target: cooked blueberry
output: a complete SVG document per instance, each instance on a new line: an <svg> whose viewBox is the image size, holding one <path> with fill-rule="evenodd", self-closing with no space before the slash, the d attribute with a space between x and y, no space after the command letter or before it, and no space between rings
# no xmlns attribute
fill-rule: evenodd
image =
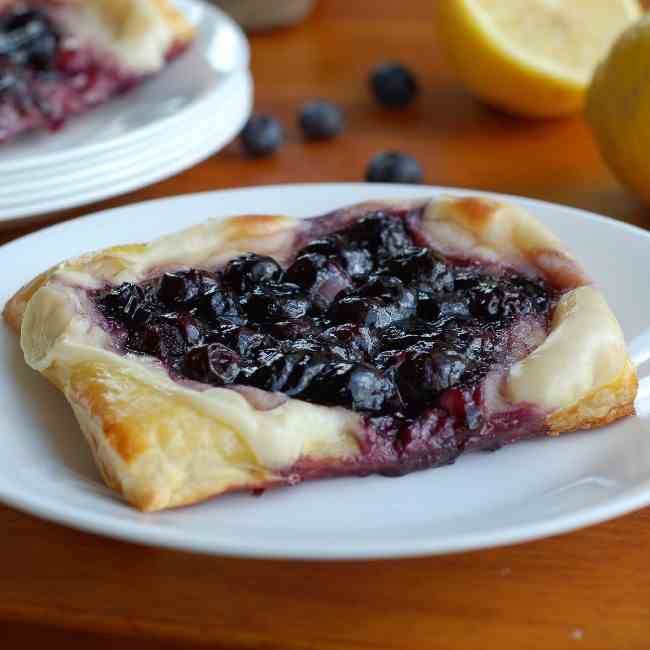
<svg viewBox="0 0 650 650"><path fill-rule="evenodd" d="M218 386L232 383L238 377L240 359L239 355L227 347L217 343L193 347L185 356L183 363L184 372L191 379Z"/></svg>
<svg viewBox="0 0 650 650"><path fill-rule="evenodd" d="M282 144L284 140L284 131L279 121L272 116L259 114L251 117L240 134L241 140L245 153L251 157L265 157L275 152Z"/></svg>
<svg viewBox="0 0 650 650"><path fill-rule="evenodd" d="M188 272L181 271L177 272L169 272L162 275L159 282L158 295L159 300L168 306L172 306L189 303L196 299L199 295L200 287L199 283L195 274L190 271Z"/></svg>
<svg viewBox="0 0 650 650"><path fill-rule="evenodd" d="M417 317L430 321L436 321L441 315L440 303L434 298L430 296L423 296L419 298L417 306Z"/></svg>
<svg viewBox="0 0 650 650"><path fill-rule="evenodd" d="M287 354L282 353L273 355L270 362L260 367L248 378L247 383L263 389L275 392L281 392L289 396L299 396L306 390L310 383L322 370L325 366L326 362L323 356L306 351L300 351L295 353Z"/></svg>
<svg viewBox="0 0 650 650"><path fill-rule="evenodd" d="M301 255L315 253L325 256L337 256L343 244L343 240L338 234L334 234L321 239L317 239L312 241L301 249L300 253Z"/></svg>
<svg viewBox="0 0 650 650"><path fill-rule="evenodd" d="M380 211L371 214L361 219L346 231L346 238L354 247L362 247L374 252L375 255L393 257L401 254L412 247L413 242L405 224L404 219L397 216L390 216Z"/></svg>
<svg viewBox="0 0 650 650"><path fill-rule="evenodd" d="M243 299L242 304L244 310L249 319L262 323L269 323L304 318L312 306L299 285L288 283L269 283L259 286Z"/></svg>
<svg viewBox="0 0 650 650"><path fill-rule="evenodd" d="M130 283L124 283L118 287L103 294L99 302L100 309L106 317L129 326L139 326L144 324L148 321L152 314L152 309L146 304L144 292L142 288Z"/></svg>
<svg viewBox="0 0 650 650"><path fill-rule="evenodd" d="M291 320L278 322L272 324L268 327L268 331L276 340L288 340L290 341L307 337L312 334L315 334L319 331L314 326L313 321L304 319Z"/></svg>
<svg viewBox="0 0 650 650"><path fill-rule="evenodd" d="M309 102L302 106L298 116L298 123L306 138L313 140L325 140L334 138L343 130L344 124L344 118L343 113L339 106L330 102L322 100L315 100Z"/></svg>
<svg viewBox="0 0 650 650"><path fill-rule="evenodd" d="M366 179L369 182L419 184L422 182L423 176L422 170L417 160L410 155L395 151L386 151L378 154L369 161L366 171Z"/></svg>
<svg viewBox="0 0 650 650"><path fill-rule="evenodd" d="M161 359L173 365L180 356L189 348L202 342L202 332L197 322L188 314L167 313L150 318L146 324L138 328L133 329L130 333L129 344L134 351L141 351Z"/></svg>
<svg viewBox="0 0 650 650"><path fill-rule="evenodd" d="M302 249L302 255L309 254L316 254L335 259L348 274L351 278L357 278L366 276L373 270L374 264L372 255L370 250L349 245L344 238L334 235L327 238L313 241Z"/></svg>
<svg viewBox="0 0 650 650"><path fill-rule="evenodd" d="M374 262L372 256L369 251L364 249L351 247L341 250L339 256L343 263L344 268L352 278L362 278L368 275L374 269Z"/></svg>
<svg viewBox="0 0 650 650"><path fill-rule="evenodd" d="M395 62L389 62L380 65L372 72L370 80L371 88L378 102L387 107L404 107L411 103L417 94L418 88L416 80L414 76L406 67L399 63Z"/></svg>
<svg viewBox="0 0 650 650"><path fill-rule="evenodd" d="M367 328L352 324L344 324L331 327L325 330L319 337L319 341L322 346L332 354L346 361L361 361L373 355L377 347L377 339L370 332Z"/></svg>
<svg viewBox="0 0 650 650"><path fill-rule="evenodd" d="M495 280L482 280L472 291L472 297L470 307L473 316L484 320L493 321L527 315L534 311L535 305L530 296L506 282L499 283Z"/></svg>
<svg viewBox="0 0 650 650"><path fill-rule="evenodd" d="M430 401L437 394L459 383L466 369L465 359L455 351L440 349L432 352L422 351L409 354L397 370L396 380L402 399L414 404Z"/></svg>
<svg viewBox="0 0 650 650"><path fill-rule="evenodd" d="M285 276L287 280L301 286L321 309L326 309L338 294L352 286L352 282L349 276L335 260L316 253L301 254L288 269Z"/></svg>
<svg viewBox="0 0 650 650"><path fill-rule="evenodd" d="M247 327L239 327L236 332L233 341L235 348L242 357L247 357L256 350L276 343L270 335L259 332Z"/></svg>
<svg viewBox="0 0 650 650"><path fill-rule="evenodd" d="M257 287L260 283L275 282L280 280L282 276L282 269L276 261L270 257L266 256L261 256L253 253L249 253L232 259L226 266L223 273L223 282L236 291L242 292Z"/></svg>
<svg viewBox="0 0 650 650"><path fill-rule="evenodd" d="M161 318L172 325L178 327L186 347L191 347L200 343L203 337L200 325L189 313L175 314L171 314L163 315Z"/></svg>
<svg viewBox="0 0 650 650"><path fill-rule="evenodd" d="M4 94L8 94L16 89L19 81L16 75L6 70L0 70L0 97Z"/></svg>
<svg viewBox="0 0 650 650"><path fill-rule="evenodd" d="M346 296L336 300L328 313L330 318L337 323L354 323L366 327L379 329L386 327L393 322L414 316L416 307L414 296L412 292L405 290L402 301L378 297Z"/></svg>
<svg viewBox="0 0 650 650"><path fill-rule="evenodd" d="M37 9L27 9L19 8L0 19L0 57L8 56L12 63L29 66L36 70L41 71L50 67L53 63L58 48L59 36L48 16Z"/></svg>
<svg viewBox="0 0 650 650"><path fill-rule="evenodd" d="M354 411L375 412L381 411L387 401L394 392L394 385L376 369L367 364L339 362L327 364L314 379L310 387L310 391L325 403L336 404L349 404Z"/></svg>
<svg viewBox="0 0 650 650"><path fill-rule="evenodd" d="M415 308L415 293L405 285L399 278L389 276L379 275L369 279L369 281L358 289L358 295L365 297L373 297L380 298L386 301L393 302L412 313Z"/></svg>
<svg viewBox="0 0 650 650"><path fill-rule="evenodd" d="M468 297L461 292L457 292L448 296L447 296L445 300L439 303L440 317L467 319L471 317L470 306Z"/></svg>
<svg viewBox="0 0 650 650"><path fill-rule="evenodd" d="M441 257L425 248L414 248L398 256L388 259L385 263L385 272L400 278L404 283L416 287L420 292L431 293L437 293L454 290L454 277L452 271Z"/></svg>
<svg viewBox="0 0 650 650"><path fill-rule="evenodd" d="M215 286L209 291L197 299L197 313L204 319L213 324L220 319L225 319L233 323L241 324L245 322L245 318L240 309L238 302L230 290L226 288Z"/></svg>
<svg viewBox="0 0 650 650"><path fill-rule="evenodd" d="M454 271L453 278L454 276L454 288L457 290L466 290L475 287L481 280L484 275L478 267L473 265L457 267Z"/></svg>

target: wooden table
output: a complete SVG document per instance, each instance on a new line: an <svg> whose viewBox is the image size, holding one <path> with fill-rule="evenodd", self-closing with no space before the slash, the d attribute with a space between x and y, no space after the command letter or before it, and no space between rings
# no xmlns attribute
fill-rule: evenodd
<svg viewBox="0 0 650 650"><path fill-rule="evenodd" d="M562 537L510 548L443 557L395 561L340 563L258 561L205 557L120 543L46 523L8 508L0 507L0 641L6 649L65 640L68 648L144 648L204 645L227 649L383 649L534 648L645 649L649 646L650 586L650 509ZM373 153L394 147L411 153L423 163L427 183L478 188L548 199L610 215L646 227L650 224L650 210L617 184L601 162L582 119L533 123L506 117L477 103L458 85L435 39L433 1L390 2L322 0L315 14L299 28L252 37L253 66L257 87L257 109L278 115L287 126L290 141L274 158L256 161L243 160L236 145L180 175L140 191L57 217L66 219L93 210L182 193L236 186L298 181L354 181L363 179L365 163ZM367 91L367 73L375 63L397 58L417 71L423 92L415 107L399 114L383 111L374 104ZM347 110L348 128L335 144L303 144L295 126L296 106L313 96L337 100ZM1 233L2 242L36 228L32 226Z"/></svg>

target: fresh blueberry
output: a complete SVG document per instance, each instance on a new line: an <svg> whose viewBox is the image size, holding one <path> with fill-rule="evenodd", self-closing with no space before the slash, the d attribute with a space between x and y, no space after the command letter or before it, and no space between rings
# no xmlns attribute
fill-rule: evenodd
<svg viewBox="0 0 650 650"><path fill-rule="evenodd" d="M416 159L409 155L395 151L388 151L376 155L369 163L366 170L366 181L371 182L396 183L418 184L422 182L423 176L422 170Z"/></svg>
<svg viewBox="0 0 650 650"><path fill-rule="evenodd" d="M327 101L321 100L315 100L307 103L300 110L298 117L298 123L306 138L312 140L326 140L331 139L340 134L344 127L344 118L342 110L337 105Z"/></svg>
<svg viewBox="0 0 650 650"><path fill-rule="evenodd" d="M243 147L246 154L251 157L264 157L272 154L281 146L284 140L284 131L279 121L275 118L271 116L258 114L251 117L245 126L240 135Z"/></svg>
<svg viewBox="0 0 650 650"><path fill-rule="evenodd" d="M386 107L397 108L404 107L410 104L417 95L418 87L415 77L405 66L396 62L390 62L379 65L372 73L370 79L371 88L378 102Z"/></svg>

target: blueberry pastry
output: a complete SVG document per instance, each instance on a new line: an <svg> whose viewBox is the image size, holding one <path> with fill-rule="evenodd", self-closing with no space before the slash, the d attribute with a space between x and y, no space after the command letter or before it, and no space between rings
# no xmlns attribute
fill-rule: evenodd
<svg viewBox="0 0 650 650"><path fill-rule="evenodd" d="M0 143L32 129L60 130L70 116L82 113L128 91L147 78L161 71L169 61L185 49L193 38L193 29L183 16L166 0L0 0Z"/></svg>
<svg viewBox="0 0 650 650"><path fill-rule="evenodd" d="M619 325L603 297L555 235L522 209L481 198L440 197L430 200L364 203L307 220L276 216L242 216L208 222L145 245L120 246L65 262L38 277L9 300L3 315L20 336L26 362L65 393L107 484L140 509L150 511L193 503L228 491L260 489L324 477L377 474L394 476L453 462L462 452L499 447L523 439L603 425L631 413L638 383Z"/></svg>

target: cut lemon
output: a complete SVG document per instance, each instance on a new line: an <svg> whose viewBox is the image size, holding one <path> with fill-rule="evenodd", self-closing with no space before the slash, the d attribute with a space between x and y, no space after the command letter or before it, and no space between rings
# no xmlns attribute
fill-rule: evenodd
<svg viewBox="0 0 650 650"><path fill-rule="evenodd" d="M613 47L607 58L597 69L587 95L586 117L603 157L618 178L650 202L650 159L647 152L650 147L650 81L648 74L650 63L650 16L646 16L622 34Z"/></svg>
<svg viewBox="0 0 650 650"><path fill-rule="evenodd" d="M597 64L605 56L616 37L643 13L637 0L438 0L440 34L454 62L461 79L476 96L487 102L510 112L532 117L555 117L578 112L583 107L585 92Z"/></svg>

